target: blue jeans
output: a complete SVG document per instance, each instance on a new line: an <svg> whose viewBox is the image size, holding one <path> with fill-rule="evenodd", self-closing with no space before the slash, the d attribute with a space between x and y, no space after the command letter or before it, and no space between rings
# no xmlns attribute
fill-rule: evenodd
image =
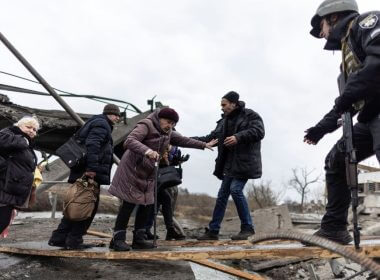
<svg viewBox="0 0 380 280"><path fill-rule="evenodd" d="M215 233L219 233L221 223L223 219L227 205L230 194L234 201L241 223L241 230L252 230L253 226L252 219L250 215L250 212L247 201L243 193L243 189L248 179L239 179L225 176L223 180L220 188L218 194L215 207L213 212L213 216L209 226L210 231Z"/></svg>

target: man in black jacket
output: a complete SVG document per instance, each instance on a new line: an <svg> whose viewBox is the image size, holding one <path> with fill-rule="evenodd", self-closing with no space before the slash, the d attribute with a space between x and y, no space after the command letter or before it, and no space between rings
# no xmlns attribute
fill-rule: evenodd
<svg viewBox="0 0 380 280"><path fill-rule="evenodd" d="M103 110L103 114L94 116L86 122L79 132L79 139L85 143L87 152L85 164L72 168L70 174L68 182L73 184L76 180L84 175L95 180L100 185L110 185L110 175L113 159L113 142L111 134L114 124L119 121L120 115L120 111L118 106L111 104L107 104ZM99 197L97 197L94 210L90 218L83 221L71 221L64 217L57 229L53 232L48 244L51 246L65 247L67 249L82 249L83 238L91 224L97 210L99 202Z"/></svg>
<svg viewBox="0 0 380 280"><path fill-rule="evenodd" d="M353 138L358 162L363 160L375 154L380 162L380 36L380 25L379 20L380 12L376 11L359 14L356 0L326 0L321 3L311 21L312 29L310 33L315 37L326 39L325 50L342 50L341 74L345 79L345 84L341 88L342 94L336 99L334 108L316 125L308 129L304 138L306 143L315 145L327 133L335 131L338 127L338 120L343 112L359 113L353 129ZM351 194L346 182L345 165L345 152L344 139L342 138L334 146L327 156L325 164L328 201L325 214L322 220L321 227L315 234L343 244L347 244L353 240L347 230L347 222L348 210L351 199Z"/></svg>
<svg viewBox="0 0 380 280"><path fill-rule="evenodd" d="M215 167L214 175L222 181L219 191L211 222L204 235L198 237L198 240L217 240L220 228L226 209L229 196L231 195L234 201L241 223L241 229L239 233L230 237L234 240L243 240L254 234L254 228L247 201L243 192L244 187L248 179L255 179L260 178L262 174L261 153L261 141L265 134L263 121L257 113L250 109L245 108L245 103L239 100L239 94L233 91L224 95L221 101L221 105L223 113L222 118L217 123L215 130L205 137L193 137L202 141L208 142L214 139L218 139L218 154Z"/></svg>

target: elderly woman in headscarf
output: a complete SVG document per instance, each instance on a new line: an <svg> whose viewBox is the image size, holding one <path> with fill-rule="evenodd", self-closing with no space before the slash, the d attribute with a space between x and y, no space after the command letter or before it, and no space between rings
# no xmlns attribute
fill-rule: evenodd
<svg viewBox="0 0 380 280"><path fill-rule="evenodd" d="M15 209L28 207L30 202L35 199L35 188L32 187L34 178L34 174L37 164L37 158L34 152L31 144L39 128L39 121L34 117L26 116L22 118L13 126L5 128L0 131L0 235L7 228L11 221Z"/></svg>
<svg viewBox="0 0 380 280"><path fill-rule="evenodd" d="M155 168L155 164L161 157L166 147L170 144L182 147L201 149L211 149L216 142L213 140L208 143L185 137L173 130L179 119L177 112L173 109L169 108L164 108L151 114L145 119L141 120L131 132L124 143L124 148L127 149L123 156L114 176L109 192L122 200L122 204L115 222L114 234L110 244L110 248L116 251L126 251L131 249L126 242L126 229L131 215L135 207L138 206L135 222L135 229L133 234L132 249L149 249L153 248L153 244L145 239L145 227L149 218L149 211L151 206L154 202Z"/></svg>

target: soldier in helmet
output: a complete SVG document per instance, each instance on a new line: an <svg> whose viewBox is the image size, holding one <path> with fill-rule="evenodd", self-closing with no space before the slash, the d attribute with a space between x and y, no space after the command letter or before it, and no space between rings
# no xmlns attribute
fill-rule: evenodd
<svg viewBox="0 0 380 280"><path fill-rule="evenodd" d="M327 39L324 49L333 51L342 50L341 74L345 80L341 95L335 100L335 104L330 112L325 115L321 121L307 130L304 139L305 143L315 145L325 134L335 131L338 127L338 120L343 112L350 111L353 115L357 113L357 122L353 128L353 140L357 154L358 162L363 160L375 154L380 162L380 32L379 11L375 11L359 14L357 3L353 0L324 0L311 20L312 29L310 33L315 37ZM344 142L341 138L334 146L326 157L325 165L328 196L326 211L321 223L321 228L314 234L342 244L349 244L353 239L347 231L347 222L348 210L351 199L351 194L346 182L345 165L345 151Z"/></svg>

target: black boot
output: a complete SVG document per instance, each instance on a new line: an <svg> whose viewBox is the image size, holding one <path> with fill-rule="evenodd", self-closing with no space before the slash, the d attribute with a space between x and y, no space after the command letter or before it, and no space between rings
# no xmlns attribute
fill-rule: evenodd
<svg viewBox="0 0 380 280"><path fill-rule="evenodd" d="M184 240L186 239L186 235L185 237L182 233L177 233L174 227L169 227L167 230L166 240Z"/></svg>
<svg viewBox="0 0 380 280"><path fill-rule="evenodd" d="M49 240L48 243L49 246L61 247L63 248L65 247L65 243L66 237L60 239L53 235Z"/></svg>
<svg viewBox="0 0 380 280"><path fill-rule="evenodd" d="M146 229L145 236L147 241L148 240L154 240L154 234L151 233L150 229ZM156 233L156 240L160 238L159 237Z"/></svg>
<svg viewBox="0 0 380 280"><path fill-rule="evenodd" d="M244 230L242 229L238 234L234 235L231 236L231 239L234 240L248 240L248 236L249 237L255 234L255 232L253 228L251 229L244 229Z"/></svg>
<svg viewBox="0 0 380 280"><path fill-rule="evenodd" d="M113 237L111 240L109 247L109 248L114 250L117 251L128 251L130 250L130 246L125 242L126 240L126 231L124 230L120 230L122 231L118 231L114 232Z"/></svg>
<svg viewBox="0 0 380 280"><path fill-rule="evenodd" d="M348 245L353 239L350 235L347 230L337 231L333 231L320 228L319 230L313 233L314 236L321 237L340 244L343 245ZM306 246L315 246L315 245L305 241L300 242Z"/></svg>
<svg viewBox="0 0 380 280"><path fill-rule="evenodd" d="M153 243L146 241L145 236L145 229L139 229L133 231L133 237L132 248L135 249L153 249L154 247Z"/></svg>
<svg viewBox="0 0 380 280"><path fill-rule="evenodd" d="M198 237L197 236L197 240L203 241L208 240L217 240L219 239L218 232L216 232L212 230L209 230L206 226L205 231L206 232L202 235Z"/></svg>
<svg viewBox="0 0 380 280"><path fill-rule="evenodd" d="M348 230L337 231L333 231L327 230L320 228L318 231L313 234L314 235L325 238L343 245L346 245L350 243L353 239L350 235L348 231Z"/></svg>

